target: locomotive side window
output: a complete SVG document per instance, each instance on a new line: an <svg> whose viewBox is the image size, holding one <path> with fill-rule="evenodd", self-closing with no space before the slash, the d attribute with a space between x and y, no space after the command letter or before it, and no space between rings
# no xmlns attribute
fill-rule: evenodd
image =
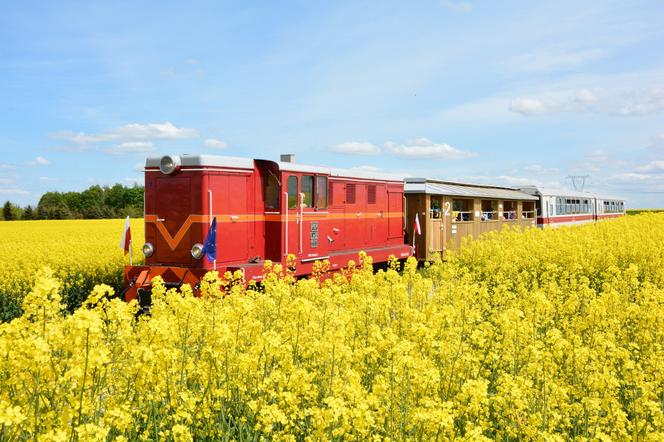
<svg viewBox="0 0 664 442"><path fill-rule="evenodd" d="M273 173L269 173L266 178L264 191L265 205L265 209L279 209L280 205L280 184L277 178Z"/></svg>
<svg viewBox="0 0 664 442"><path fill-rule="evenodd" d="M347 184L346 187L346 203L349 204L355 204L356 188L355 184Z"/></svg>
<svg viewBox="0 0 664 442"><path fill-rule="evenodd" d="M316 209L323 209L327 208L327 177L323 176L317 176L316 181Z"/></svg>
<svg viewBox="0 0 664 442"><path fill-rule="evenodd" d="M368 187L367 200L368 204L376 204L376 185L369 185Z"/></svg>
<svg viewBox="0 0 664 442"><path fill-rule="evenodd" d="M301 190L304 195L303 202L307 208L313 208L313 199L314 177L311 175L303 175L301 185Z"/></svg>
<svg viewBox="0 0 664 442"><path fill-rule="evenodd" d="M296 176L289 176L288 181L288 209L296 209L298 201L298 180Z"/></svg>

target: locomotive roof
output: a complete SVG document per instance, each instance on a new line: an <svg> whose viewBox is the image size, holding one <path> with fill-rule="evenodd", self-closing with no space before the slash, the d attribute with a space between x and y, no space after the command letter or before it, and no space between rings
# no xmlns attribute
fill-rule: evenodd
<svg viewBox="0 0 664 442"><path fill-rule="evenodd" d="M512 188L499 186L474 184L419 178L406 178L405 183L405 193L424 193L428 194L477 198L517 200L528 200L533 201L538 200L538 197Z"/></svg>
<svg viewBox="0 0 664 442"><path fill-rule="evenodd" d="M236 157L212 155L208 155L204 154L200 155L192 155L184 154L179 156L183 167L209 166L248 169L254 169L254 163L252 159L240 157ZM146 166L151 168L160 166L161 156L149 157L146 160Z"/></svg>
<svg viewBox="0 0 664 442"><path fill-rule="evenodd" d="M529 186L525 187L521 187L520 190L526 192L536 195L560 197L583 198L598 198L604 200L610 200L625 201L624 198L616 196L602 195L592 192L578 191L570 189L548 187Z"/></svg>

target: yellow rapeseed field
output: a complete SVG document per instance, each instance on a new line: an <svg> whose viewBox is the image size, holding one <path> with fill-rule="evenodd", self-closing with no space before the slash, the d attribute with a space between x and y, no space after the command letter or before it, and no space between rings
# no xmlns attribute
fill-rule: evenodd
<svg viewBox="0 0 664 442"><path fill-rule="evenodd" d="M10 440L68 441L73 440L380 440L664 440L664 216L647 214L572 229L509 231L468 245L460 252L418 271L412 258L401 272L392 267L373 273L369 259L360 256L348 272L321 283L314 279L296 281L278 265L266 267L266 281L261 289L244 289L241 283L220 292L221 282L211 273L203 286L204 298L194 298L186 287L180 292L155 283L152 315L135 318L136 305L109 298L109 286L96 286L82 308L71 314L63 313L58 279L49 270L41 270L30 293L23 300L24 315L0 326L0 438Z"/></svg>
<svg viewBox="0 0 664 442"><path fill-rule="evenodd" d="M20 313L20 307L23 296L30 291L37 271L44 266L50 266L62 283L62 296L68 306L72 309L80 304L95 285L104 282L118 288L122 285L122 265L127 261L119 247L125 220L41 220L39 221L22 221L0 222L0 321L11 319ZM132 233L135 238L133 252L135 258L142 259L140 248L143 244L144 226L142 218L131 222Z"/></svg>

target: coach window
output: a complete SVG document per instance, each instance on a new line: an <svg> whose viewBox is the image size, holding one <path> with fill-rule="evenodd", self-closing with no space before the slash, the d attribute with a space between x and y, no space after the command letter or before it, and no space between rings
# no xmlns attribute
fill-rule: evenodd
<svg viewBox="0 0 664 442"><path fill-rule="evenodd" d="M522 204L522 218L528 218L526 219L535 218L536 213L535 206L535 202L533 201L524 201Z"/></svg>
<svg viewBox="0 0 664 442"><path fill-rule="evenodd" d="M298 180L296 176L289 176L288 181L288 209L296 209L298 201Z"/></svg>
<svg viewBox="0 0 664 442"><path fill-rule="evenodd" d="M506 220L513 220L517 219L517 210L516 212L517 205L516 201L506 200L503 203L503 218Z"/></svg>
<svg viewBox="0 0 664 442"><path fill-rule="evenodd" d="M452 209L455 222L472 221L473 219L472 204L473 200L459 199L453 199L452 205Z"/></svg>
<svg viewBox="0 0 664 442"><path fill-rule="evenodd" d="M313 206L313 199L314 177L311 175L303 175L301 185L301 190L304 195L303 203L306 205L303 207L312 208Z"/></svg>
<svg viewBox="0 0 664 442"><path fill-rule="evenodd" d="M496 200L482 200L481 203L482 212L482 216L481 221L488 221L497 220L497 205L498 205Z"/></svg>
<svg viewBox="0 0 664 442"><path fill-rule="evenodd" d="M430 217L438 219L441 218L441 200L439 196L431 196L430 203Z"/></svg>
<svg viewBox="0 0 664 442"><path fill-rule="evenodd" d="M327 209L327 201L328 197L327 192L328 187L327 186L327 177L323 176L317 176L316 181L316 209Z"/></svg>

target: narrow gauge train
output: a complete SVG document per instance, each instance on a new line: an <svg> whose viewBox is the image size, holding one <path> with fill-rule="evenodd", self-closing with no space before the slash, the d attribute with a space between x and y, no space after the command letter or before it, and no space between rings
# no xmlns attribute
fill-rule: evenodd
<svg viewBox="0 0 664 442"><path fill-rule="evenodd" d="M161 276L168 286L178 286L187 282L195 288L205 273L216 268L219 272L242 270L247 280L261 280L265 260L286 264L289 253L296 257L296 271L298 275L311 274L315 260L329 260L331 270L340 269L364 250L377 262L387 261L390 256L405 258L412 254L410 246L404 244L403 177L385 174L302 165L291 162L289 156L282 156L282 162L204 155L148 157L145 169L145 265L125 267L125 300L135 299L147 289L155 276ZM212 218L216 218L216 261L211 263L204 257L203 244Z"/></svg>
<svg viewBox="0 0 664 442"><path fill-rule="evenodd" d="M446 245L458 246L462 237L468 235L475 237L488 230L497 230L508 224L524 227L535 225L535 217L539 226L588 221L623 215L624 201L565 191L558 192L534 188L519 189L404 178L388 174L296 164L291 156L283 155L280 162L265 160L205 155L167 155L147 158L145 170L145 224L144 265L125 267L125 299L149 303L149 288L154 277L161 276L168 287L187 283L196 288L207 271L215 269L220 272L242 270L247 280L261 280L265 261L287 264L288 255L294 255L297 275L311 274L315 261L329 260L331 271L342 268L361 251L367 252L376 263L387 261L389 257L405 258L415 254L419 260L430 259L433 253L444 253ZM213 219L216 219L216 259L213 263L204 258L203 244ZM412 228L417 215L423 234L415 235Z"/></svg>

